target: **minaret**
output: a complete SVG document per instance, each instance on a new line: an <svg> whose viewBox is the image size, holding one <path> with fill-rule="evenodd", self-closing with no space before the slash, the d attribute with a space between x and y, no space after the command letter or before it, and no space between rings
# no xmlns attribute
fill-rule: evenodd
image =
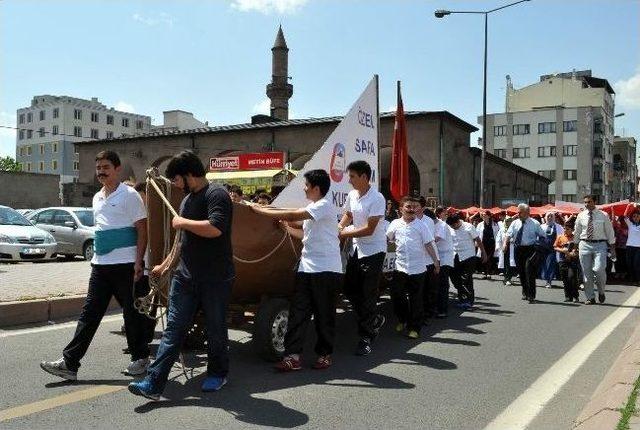
<svg viewBox="0 0 640 430"><path fill-rule="evenodd" d="M280 25L272 51L272 82L266 86L266 95L271 99L270 111L270 115L274 118L281 120L288 120L288 101L293 93L293 86L288 83L288 48L283 33L282 28Z"/></svg>

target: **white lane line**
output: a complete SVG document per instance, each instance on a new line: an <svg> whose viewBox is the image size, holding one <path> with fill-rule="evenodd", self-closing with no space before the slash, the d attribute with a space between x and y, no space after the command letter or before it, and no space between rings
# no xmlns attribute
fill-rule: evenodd
<svg viewBox="0 0 640 430"><path fill-rule="evenodd" d="M502 413L486 426L484 430L518 430L526 428L553 397L557 394L589 357L633 310L640 301L640 289L638 289L623 305L611 314L563 356L505 409Z"/></svg>
<svg viewBox="0 0 640 430"><path fill-rule="evenodd" d="M0 331L0 338L4 338L28 334L32 334L63 329L71 327L75 327L77 324L77 320L59 324L55 324L39 327L30 328L13 330L4 330ZM102 322L105 323L116 321L123 318L121 314L117 314L103 317Z"/></svg>

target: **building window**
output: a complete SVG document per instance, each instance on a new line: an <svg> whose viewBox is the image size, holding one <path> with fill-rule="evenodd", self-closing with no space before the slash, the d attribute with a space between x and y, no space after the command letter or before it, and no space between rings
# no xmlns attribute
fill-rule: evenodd
<svg viewBox="0 0 640 430"><path fill-rule="evenodd" d="M79 154L78 145L76 144L74 144L74 154Z"/></svg>
<svg viewBox="0 0 640 430"><path fill-rule="evenodd" d="M127 118L122 118L122 126L125 127L129 127L129 119Z"/></svg>
<svg viewBox="0 0 640 430"><path fill-rule="evenodd" d="M536 173L538 173L538 175L542 176L548 179L555 180L555 170L540 170Z"/></svg>
<svg viewBox="0 0 640 430"><path fill-rule="evenodd" d="M577 145L566 145L568 146L563 146L563 156L577 156Z"/></svg>
<svg viewBox="0 0 640 430"><path fill-rule="evenodd" d="M556 123L554 122L540 122L542 123L538 123L538 132L539 134L550 133L555 133L556 131Z"/></svg>
<svg viewBox="0 0 640 430"><path fill-rule="evenodd" d="M106 138L108 139L112 139L113 137L113 132L111 131L107 131L106 134Z"/></svg>
<svg viewBox="0 0 640 430"><path fill-rule="evenodd" d="M44 144L40 144L39 147L40 156L41 155L45 154L44 153Z"/></svg>
<svg viewBox="0 0 640 430"><path fill-rule="evenodd" d="M31 162L27 162L26 164L27 166L26 170L27 172L31 172L32 170L32 164Z"/></svg>
<svg viewBox="0 0 640 430"><path fill-rule="evenodd" d="M74 171L78 171L79 169L79 163L78 161L74 161L73 164L73 169Z"/></svg>
<svg viewBox="0 0 640 430"><path fill-rule="evenodd" d="M144 125L143 121L141 120L137 120L136 123L136 129L142 129Z"/></svg>
<svg viewBox="0 0 640 430"><path fill-rule="evenodd" d="M58 144L59 143L56 142L52 143L52 151L53 153L57 153L58 151Z"/></svg>
<svg viewBox="0 0 640 430"><path fill-rule="evenodd" d="M42 109L39 113L39 117L40 121L46 120L45 119L45 111L43 110Z"/></svg>
<svg viewBox="0 0 640 430"><path fill-rule="evenodd" d="M38 133L39 133L39 137L44 137L45 133L45 131L44 127L40 127L42 128L39 128Z"/></svg>
<svg viewBox="0 0 640 430"><path fill-rule="evenodd" d="M59 130L58 125L53 125L52 128L52 135L58 135Z"/></svg>
<svg viewBox="0 0 640 430"><path fill-rule="evenodd" d="M78 109L74 109L74 119L77 120L82 120L82 110Z"/></svg>
<svg viewBox="0 0 640 430"><path fill-rule="evenodd" d="M44 163L45 162L41 161L39 163L39 169L37 169L41 172L45 171L44 170Z"/></svg>
<svg viewBox="0 0 640 430"><path fill-rule="evenodd" d="M99 114L95 112L91 112L91 122L99 122Z"/></svg>
<svg viewBox="0 0 640 430"><path fill-rule="evenodd" d="M52 160L52 170L56 171L58 168L58 164L57 160Z"/></svg>
<svg viewBox="0 0 640 430"><path fill-rule="evenodd" d="M74 136L78 137L82 137L82 128L78 126L75 126L74 129Z"/></svg>
<svg viewBox="0 0 640 430"><path fill-rule="evenodd" d="M22 140L24 139L24 130L20 129L19 132L19 139Z"/></svg>
<svg viewBox="0 0 640 430"><path fill-rule="evenodd" d="M501 125L503 126L494 126L494 136L501 136L506 135L506 131L507 127L506 125Z"/></svg>
<svg viewBox="0 0 640 430"><path fill-rule="evenodd" d="M525 148L513 148L513 158L528 158L530 157L529 152L529 148L527 147L523 147Z"/></svg>
<svg viewBox="0 0 640 430"><path fill-rule="evenodd" d="M27 114L27 122L30 123L32 122L33 118L32 113L30 112L28 113Z"/></svg>
<svg viewBox="0 0 640 430"><path fill-rule="evenodd" d="M53 111L53 118L58 118L59 116L59 108L54 108Z"/></svg>
<svg viewBox="0 0 640 430"><path fill-rule="evenodd" d="M98 139L98 130L96 129L91 129L91 138L96 139Z"/></svg>
<svg viewBox="0 0 640 430"><path fill-rule="evenodd" d="M20 146L22 147L19 147L19 156L22 156L20 157L24 156L24 147Z"/></svg>
<svg viewBox="0 0 640 430"><path fill-rule="evenodd" d="M577 121L575 120L571 120L573 121L564 121L563 124L563 131L566 132L572 132L576 131L577 127Z"/></svg>
<svg viewBox="0 0 640 430"><path fill-rule="evenodd" d="M563 179L568 180L576 180L577 176L577 170L563 170Z"/></svg>
<svg viewBox="0 0 640 430"><path fill-rule="evenodd" d="M602 179L602 173L600 170L596 169L594 169L593 173L593 177L594 181L601 181Z"/></svg>
<svg viewBox="0 0 640 430"><path fill-rule="evenodd" d="M562 196L562 200L568 202L576 202L576 195L574 194L563 194Z"/></svg>
<svg viewBox="0 0 640 430"><path fill-rule="evenodd" d="M528 124L517 124L512 126L513 128L513 135L521 135L530 134L530 125Z"/></svg>
<svg viewBox="0 0 640 430"><path fill-rule="evenodd" d="M19 117L19 123L22 124L25 122L25 114L20 114Z"/></svg>
<svg viewBox="0 0 640 430"><path fill-rule="evenodd" d="M538 157L555 157L556 155L556 147L554 146L547 146L543 147L539 147L538 150Z"/></svg>
<svg viewBox="0 0 640 430"><path fill-rule="evenodd" d="M548 197L548 201L551 203L555 202L556 197L555 194L549 194Z"/></svg>
<svg viewBox="0 0 640 430"><path fill-rule="evenodd" d="M106 118L106 123L109 125L113 125L114 123L114 119L113 115L107 115Z"/></svg>
<svg viewBox="0 0 640 430"><path fill-rule="evenodd" d="M31 156L32 154L32 149L30 145L29 145L25 148L27 148L27 156Z"/></svg>
<svg viewBox="0 0 640 430"><path fill-rule="evenodd" d="M33 130L29 129L28 131L27 129L27 139L31 139L33 136Z"/></svg>
<svg viewBox="0 0 640 430"><path fill-rule="evenodd" d="M506 150L504 149L494 149L494 155L495 155L501 158L506 158Z"/></svg>

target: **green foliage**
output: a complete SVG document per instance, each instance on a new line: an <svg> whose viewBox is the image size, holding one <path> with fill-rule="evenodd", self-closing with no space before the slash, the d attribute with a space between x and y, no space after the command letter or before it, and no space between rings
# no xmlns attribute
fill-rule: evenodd
<svg viewBox="0 0 640 430"><path fill-rule="evenodd" d="M18 172L22 171L20 163L16 162L16 160L9 156L5 156L7 157L0 157L0 171L7 171Z"/></svg>

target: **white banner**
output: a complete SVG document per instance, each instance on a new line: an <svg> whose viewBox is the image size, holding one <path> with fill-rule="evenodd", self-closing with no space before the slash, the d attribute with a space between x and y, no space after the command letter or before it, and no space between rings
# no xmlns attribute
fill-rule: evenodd
<svg viewBox="0 0 640 430"><path fill-rule="evenodd" d="M376 77L374 77L354 105L322 146L303 167L298 174L277 197L272 204L277 207L286 208L295 208L304 207L310 202L305 198L304 188L305 180L303 174L309 170L322 169L329 173L331 180L331 188L326 196L342 214L348 192L352 189L346 169L349 163L358 160L365 160L372 168L371 185L379 190L378 156L379 158L377 105L378 99Z"/></svg>

